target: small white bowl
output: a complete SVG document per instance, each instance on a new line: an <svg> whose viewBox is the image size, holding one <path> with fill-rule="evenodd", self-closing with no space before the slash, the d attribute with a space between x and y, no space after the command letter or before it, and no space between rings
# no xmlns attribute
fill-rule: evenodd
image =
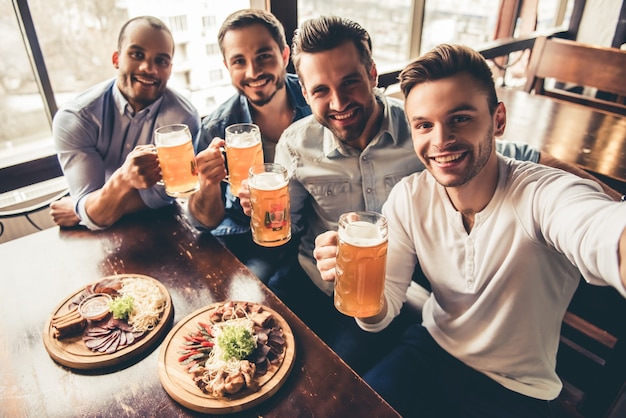
<svg viewBox="0 0 626 418"><path fill-rule="evenodd" d="M85 319L93 321L97 321L103 319L109 312L108 304L112 299L110 295L105 293L95 293L84 298L80 303L78 309L81 316Z"/></svg>

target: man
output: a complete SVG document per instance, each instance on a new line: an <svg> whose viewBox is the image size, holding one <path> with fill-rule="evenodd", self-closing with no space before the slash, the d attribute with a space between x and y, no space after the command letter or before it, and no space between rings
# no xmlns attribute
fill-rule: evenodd
<svg viewBox="0 0 626 418"><path fill-rule="evenodd" d="M119 34L117 51L113 52L112 63L119 72L115 80L105 82L86 91L58 111L53 122L53 135L59 160L69 185L71 199L65 198L51 204L51 216L60 226L72 226L81 223L93 230L107 228L126 214L149 208L156 208L172 203L173 199L166 195L163 186L155 184L161 179L157 156L153 151L153 130L161 126L177 123L187 124L195 141L199 130L200 121L197 112L191 103L167 87L167 82L171 74L174 43L171 33L163 22L154 17L143 16L132 19L125 23Z"/></svg>
<svg viewBox="0 0 626 418"><path fill-rule="evenodd" d="M218 42L233 85L238 92L203 120L197 160L201 189L190 197L188 210L192 224L201 229L208 229L264 282L268 281L283 262L287 248L263 248L252 241L249 217L244 214L238 198L232 194L229 186L223 182L226 175L224 159L221 149L224 145L225 130L227 126L237 123L255 123L260 127L265 162L272 162L274 158L274 149L284 129L294 121L310 114L310 110L301 93L297 77L286 72L290 54L282 25L271 13L262 10L246 9L232 13L223 23L218 34Z"/></svg>
<svg viewBox="0 0 626 418"><path fill-rule="evenodd" d="M292 224L304 231L298 254L300 265L320 291L295 274L289 275L284 298L290 307L306 320L309 325L357 371L366 370L371 359L375 357L375 345L383 352L389 347L395 331L402 330L404 317L399 318L387 334L374 338L358 329L352 320L337 313L332 304L333 283L322 280L314 254L315 238L329 230L336 236L338 218L343 212L365 210L379 212L391 189L401 178L422 170L424 166L413 152L409 127L401 102L377 93L377 70L371 54L371 42L368 32L357 23L340 17L330 16L309 20L303 23L294 36L292 57L305 96L314 114L297 122L286 129L277 146L275 161L288 167L291 175L290 188ZM523 160L548 161L548 157L525 145L497 141L500 153ZM427 296L425 290L413 284L408 298L411 305L419 307ZM363 359L365 344L372 356ZM320 245L325 245L324 239L330 235L322 235ZM331 241L331 251L336 255L336 248Z"/></svg>
<svg viewBox="0 0 626 418"><path fill-rule="evenodd" d="M362 328L373 332L384 328L400 311L418 258L433 291L423 306L423 323L410 326L400 346L364 377L370 384L404 416L501 416L538 417L551 415L549 401L557 397L562 385L554 369L561 321L582 275L591 284L611 285L626 297L626 207L602 193L598 184L556 169L506 158L495 153L495 137L503 134L506 124L506 108L497 98L490 69L480 54L466 47L441 45L406 67L400 76L415 153L428 170L408 177L396 185L382 209L390 227L384 311L373 317L356 320Z"/></svg>

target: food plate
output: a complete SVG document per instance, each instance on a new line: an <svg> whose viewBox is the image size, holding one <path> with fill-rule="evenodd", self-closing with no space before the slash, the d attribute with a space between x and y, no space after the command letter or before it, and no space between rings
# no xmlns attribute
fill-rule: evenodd
<svg viewBox="0 0 626 418"><path fill-rule="evenodd" d="M166 305L159 321L155 327L147 332L138 340L109 354L90 350L82 339L82 334L61 339L55 338L52 323L54 317L65 314L69 312L72 301L85 291L87 286L77 290L55 308L44 326L43 335L44 345L51 358L63 365L75 369L88 370L115 366L135 358L150 349L168 329L173 317L173 308L170 295L166 288L157 280L148 276L137 274L119 274L121 275L108 276L90 284L91 285L110 279L117 279L136 278L150 281L157 285L166 299Z"/></svg>
<svg viewBox="0 0 626 418"><path fill-rule="evenodd" d="M264 376L255 376L259 388L255 391L246 389L223 398L216 398L202 391L195 383L192 376L179 361L181 354L181 347L185 342L185 337L197 331L199 323L210 323L209 317L211 312L227 302L213 304L192 313L180 321L165 338L160 350L159 359L159 376L162 384L167 393L175 400L184 406L198 412L212 414L224 414L238 412L257 405L275 394L287 379L293 367L295 358L295 340L291 329L286 321L275 311L262 305L262 309L272 314L273 319L282 330L284 339L284 350L279 362L273 366Z"/></svg>

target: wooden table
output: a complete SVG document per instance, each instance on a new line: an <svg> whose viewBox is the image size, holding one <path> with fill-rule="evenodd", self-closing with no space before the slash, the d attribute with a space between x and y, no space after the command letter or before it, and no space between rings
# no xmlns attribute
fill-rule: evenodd
<svg viewBox="0 0 626 418"><path fill-rule="evenodd" d="M626 182L626 117L594 110L585 106L570 103L539 95L532 95L522 91L503 88L498 88L499 99L505 104L507 111L507 125L502 139L518 141L529 143L563 161L578 165L588 171L622 183Z"/></svg>
<svg viewBox="0 0 626 418"><path fill-rule="evenodd" d="M265 304L276 311L287 320L295 336L297 351L294 367L287 381L275 395L254 408L228 416L237 417L299 417L398 416L396 412L344 363L242 264L209 234L201 235L189 228L177 206L127 217L107 231L93 232L81 229L69 230L50 229L0 245L2 296L0 304L0 397L2 416L55 417L86 416L196 416L201 415L183 407L170 398L161 385L157 372L159 347L126 367L106 373L95 371L73 371L54 362L47 353L42 341L43 327L53 308L77 289L104 276L120 273L137 273L157 278L170 291L175 311L174 324L189 314L212 303L227 300L245 300Z"/></svg>

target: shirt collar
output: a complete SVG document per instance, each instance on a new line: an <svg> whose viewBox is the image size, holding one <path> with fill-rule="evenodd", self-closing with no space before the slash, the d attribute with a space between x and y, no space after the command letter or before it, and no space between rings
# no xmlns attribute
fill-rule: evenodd
<svg viewBox="0 0 626 418"><path fill-rule="evenodd" d="M132 107L128 102L119 89L115 81L112 88L113 99L118 112L119 112L120 116L128 115L130 118L137 117L145 117L151 115L155 115L163 100L163 94L154 102L145 108L135 114L135 113Z"/></svg>

